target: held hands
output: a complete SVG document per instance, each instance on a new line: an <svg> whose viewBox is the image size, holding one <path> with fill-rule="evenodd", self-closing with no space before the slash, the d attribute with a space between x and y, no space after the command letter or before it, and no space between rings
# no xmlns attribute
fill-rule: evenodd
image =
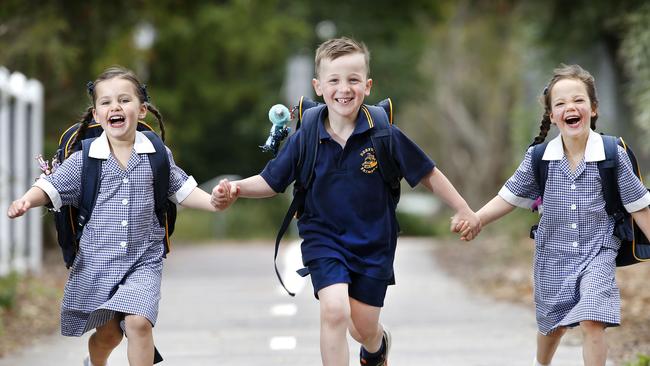
<svg viewBox="0 0 650 366"><path fill-rule="evenodd" d="M21 198L12 202L8 209L7 213L8 217L12 219L24 215L32 206L31 202L23 198Z"/></svg>
<svg viewBox="0 0 650 366"><path fill-rule="evenodd" d="M235 182L230 182L226 179L222 179L217 186L213 187L211 198L211 203L216 209L221 211L226 209L236 201L239 196L240 192L240 188Z"/></svg>
<svg viewBox="0 0 650 366"><path fill-rule="evenodd" d="M464 241L471 241L478 235L481 230L481 222L477 214L470 210L466 211L459 211L452 217L450 229L451 231L456 233L460 233L460 239Z"/></svg>

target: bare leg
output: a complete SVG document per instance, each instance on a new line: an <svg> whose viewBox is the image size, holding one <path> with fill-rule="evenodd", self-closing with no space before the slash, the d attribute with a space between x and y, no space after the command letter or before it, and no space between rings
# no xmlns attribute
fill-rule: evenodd
<svg viewBox="0 0 650 366"><path fill-rule="evenodd" d="M350 322L350 307L348 293L348 285L344 283L339 283L321 289L318 293L320 301L320 314L321 322L320 337L321 357L324 366L349 366L349 352L347 340L347 329Z"/></svg>
<svg viewBox="0 0 650 366"><path fill-rule="evenodd" d="M152 325L146 317L130 314L125 316L126 329L126 333L128 340L128 345L127 354L130 366L153 366L154 348L152 330Z"/></svg>
<svg viewBox="0 0 650 366"><path fill-rule="evenodd" d="M605 334L605 327L603 323L594 321L584 321L580 323L583 335L583 357L585 366L603 366L606 364L607 352L607 346Z"/></svg>
<svg viewBox="0 0 650 366"><path fill-rule="evenodd" d="M350 327L350 333L355 340L361 344L370 353L375 353L380 349L383 335L383 329L379 323L379 319L381 308L366 304L352 298L350 298L351 314L352 323Z"/></svg>
<svg viewBox="0 0 650 366"><path fill-rule="evenodd" d="M119 325L120 319L115 317L102 326L98 327L88 340L88 346L91 363L95 366L105 366L110 353L117 347L123 338L123 334Z"/></svg>
<svg viewBox="0 0 650 366"><path fill-rule="evenodd" d="M547 335L543 335L540 333L537 334L537 359L539 363L546 365L550 364L559 344L562 337L566 333L566 328L562 327L555 330Z"/></svg>

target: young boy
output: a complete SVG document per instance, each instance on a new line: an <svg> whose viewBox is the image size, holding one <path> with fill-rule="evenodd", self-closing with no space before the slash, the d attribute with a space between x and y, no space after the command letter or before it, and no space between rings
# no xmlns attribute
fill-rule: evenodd
<svg viewBox="0 0 650 366"><path fill-rule="evenodd" d="M319 147L314 170L314 180L306 196L304 210L297 224L302 241L303 262L310 272L316 298L320 300L321 336L320 346L323 365L349 365L349 354L346 331L361 344L361 366L386 365L390 344L390 334L378 321L388 285L394 284L393 266L398 230L395 212L396 206L389 186L383 181L377 168L364 166L364 159L375 153L369 135L372 127L365 114L359 112L365 98L370 92L373 80L369 78L369 53L365 45L348 38L339 38L324 42L316 51L315 64L316 78L311 81L316 93L324 99L327 109L318 125ZM480 221L451 184L424 152L396 127L392 127L394 156L404 177L412 187L420 183L436 194L455 211L454 222L462 222L468 241L480 231ZM224 210L240 196L251 198L269 197L283 191L296 179L299 148L298 138L303 130L299 129L289 139L277 157L269 162L261 174L233 182L223 181L212 191L212 205Z"/></svg>

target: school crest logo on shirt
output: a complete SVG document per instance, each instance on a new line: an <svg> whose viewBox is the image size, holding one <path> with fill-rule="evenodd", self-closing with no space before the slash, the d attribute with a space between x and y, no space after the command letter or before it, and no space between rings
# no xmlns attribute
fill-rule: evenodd
<svg viewBox="0 0 650 366"><path fill-rule="evenodd" d="M360 170L367 174L371 174L378 168L378 163L375 154L374 148L370 147L363 150L360 154L363 158L363 162L362 162Z"/></svg>

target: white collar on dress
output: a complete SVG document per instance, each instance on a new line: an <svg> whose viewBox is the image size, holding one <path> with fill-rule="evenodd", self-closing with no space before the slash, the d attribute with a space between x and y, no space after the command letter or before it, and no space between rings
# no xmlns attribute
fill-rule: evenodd
<svg viewBox="0 0 650 366"><path fill-rule="evenodd" d="M584 157L585 162L595 162L605 160L605 154L602 136L592 130L590 130L585 150ZM542 158L542 160L561 160L564 156L564 152L561 134L549 142Z"/></svg>
<svg viewBox="0 0 650 366"><path fill-rule="evenodd" d="M89 153L90 157L98 159L108 159L110 155L110 147L108 139L105 132L101 132L103 133L91 143ZM133 147L136 153L140 154L145 153L155 153L155 148L149 139L144 134L139 131L136 131L135 140Z"/></svg>

